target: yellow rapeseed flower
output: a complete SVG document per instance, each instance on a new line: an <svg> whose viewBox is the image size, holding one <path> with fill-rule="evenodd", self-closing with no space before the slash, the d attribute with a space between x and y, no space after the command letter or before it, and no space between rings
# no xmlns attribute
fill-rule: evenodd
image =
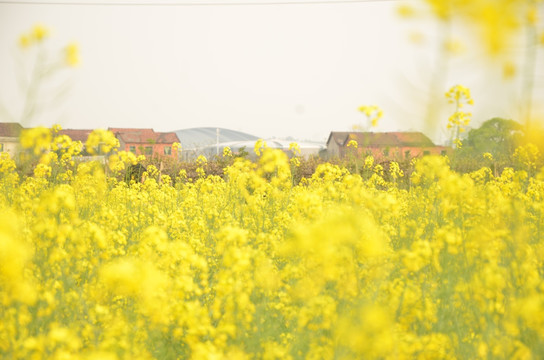
<svg viewBox="0 0 544 360"><path fill-rule="evenodd" d="M79 48L76 43L72 43L68 45L64 48L65 54L65 60L67 64L68 65L74 67L80 64Z"/></svg>
<svg viewBox="0 0 544 360"><path fill-rule="evenodd" d="M119 141L112 132L102 129L96 129L91 132L88 137L85 145L88 152L93 155L102 155L107 154L113 150L119 148Z"/></svg>
<svg viewBox="0 0 544 360"><path fill-rule="evenodd" d="M491 153L487 152L486 152L482 154L484 158L490 161L493 161L493 155Z"/></svg>
<svg viewBox="0 0 544 360"><path fill-rule="evenodd" d="M32 37L27 34L22 34L19 38L19 44L22 48L26 48L30 46L32 43Z"/></svg>
<svg viewBox="0 0 544 360"><path fill-rule="evenodd" d="M48 37L49 33L49 29L44 26L41 24L37 24L33 27L32 32L32 39L36 41L36 42L40 42L47 37Z"/></svg>
<svg viewBox="0 0 544 360"><path fill-rule="evenodd" d="M365 105L359 107L359 111L360 111L365 114L370 123L371 127L376 127L379 120L383 116L383 112L381 108L375 105Z"/></svg>
<svg viewBox="0 0 544 360"><path fill-rule="evenodd" d="M289 152L290 150L293 154L293 155L297 156L301 154L301 151L298 143L294 142L291 142L289 146Z"/></svg>
<svg viewBox="0 0 544 360"><path fill-rule="evenodd" d="M358 142L355 140L350 140L347 145L348 149L349 148L357 149L358 147Z"/></svg>
<svg viewBox="0 0 544 360"><path fill-rule="evenodd" d="M233 155L230 147L226 146L225 148L224 146L223 153L223 157L232 157Z"/></svg>
<svg viewBox="0 0 544 360"><path fill-rule="evenodd" d="M262 151L267 148L267 146L266 142L262 139L258 139L255 144L254 147L254 151L257 156L261 156Z"/></svg>
<svg viewBox="0 0 544 360"><path fill-rule="evenodd" d="M408 18L413 17L415 14L415 9L411 6L404 4L403 4L397 7L397 14L401 16L401 17Z"/></svg>

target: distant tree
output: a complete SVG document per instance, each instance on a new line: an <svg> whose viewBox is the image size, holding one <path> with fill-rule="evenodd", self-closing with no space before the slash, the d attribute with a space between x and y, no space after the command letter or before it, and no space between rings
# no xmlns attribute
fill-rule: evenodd
<svg viewBox="0 0 544 360"><path fill-rule="evenodd" d="M249 154L250 153L246 150L246 146L243 146L239 148L238 152L234 154L235 157L240 158L246 158Z"/></svg>
<svg viewBox="0 0 544 360"><path fill-rule="evenodd" d="M477 129L473 129L468 133L468 137L463 146L465 150L474 154L479 155L487 152L492 154L495 159L507 159L513 154L517 146L519 146L523 137L523 126L515 121L501 118L493 118L486 121Z"/></svg>

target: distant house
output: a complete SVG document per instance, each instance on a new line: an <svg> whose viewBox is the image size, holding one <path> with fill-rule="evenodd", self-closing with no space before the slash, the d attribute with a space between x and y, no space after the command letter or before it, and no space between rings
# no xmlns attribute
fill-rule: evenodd
<svg viewBox="0 0 544 360"><path fill-rule="evenodd" d="M84 146L86 142L88 137L93 130L89 129L61 129L58 134L61 135L65 135L69 136L72 140L73 141L80 141Z"/></svg>
<svg viewBox="0 0 544 360"><path fill-rule="evenodd" d="M5 152L9 153L12 157L19 152L19 137L21 132L23 128L19 123L11 122L9 123L0 123L0 152Z"/></svg>
<svg viewBox="0 0 544 360"><path fill-rule="evenodd" d="M89 155L86 151L85 145L87 141L89 135L94 130L88 129L63 129L59 131L58 135L65 135L69 136L72 140L73 141L79 141L82 143L83 147L82 154L85 155Z"/></svg>
<svg viewBox="0 0 544 360"><path fill-rule="evenodd" d="M150 128L146 129L126 128L109 128L108 130L114 133L114 134L120 143L120 150L129 151L137 155L145 155L147 156L158 155L176 158L178 154L173 149L173 144L179 142L178 137L175 132L156 132Z"/></svg>
<svg viewBox="0 0 544 360"><path fill-rule="evenodd" d="M327 155L329 158L346 156L350 150L347 146L351 140L355 140L358 145L357 153L360 155L372 155L375 157L383 157L395 159L406 159L430 154L441 155L447 154L452 149L444 146L437 146L424 134L420 132L331 132L326 144L327 148Z"/></svg>

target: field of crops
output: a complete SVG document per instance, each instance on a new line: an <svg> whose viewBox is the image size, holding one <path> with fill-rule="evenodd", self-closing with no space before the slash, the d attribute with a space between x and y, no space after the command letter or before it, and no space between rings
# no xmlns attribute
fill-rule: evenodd
<svg viewBox="0 0 544 360"><path fill-rule="evenodd" d="M200 167L198 180L188 181L183 172L174 180L149 167L144 181L127 184L114 175L136 159L120 152L105 166L97 162L77 163L72 158L78 151L78 145L63 137L52 138L45 130L22 139L28 157L41 158L30 176L19 175L7 153L0 157L0 348L1 358L160 359L364 359L536 359L544 357L544 169L533 173L506 168L497 178L486 167L472 174L458 174L449 168L447 157L425 157L415 162L409 189L400 189L394 180L403 175L397 168L384 169L367 159L364 165L375 173L366 179L333 164L320 164L312 176L293 186L290 161L283 152L260 147L258 162L238 159L225 169L225 177L207 176Z"/></svg>

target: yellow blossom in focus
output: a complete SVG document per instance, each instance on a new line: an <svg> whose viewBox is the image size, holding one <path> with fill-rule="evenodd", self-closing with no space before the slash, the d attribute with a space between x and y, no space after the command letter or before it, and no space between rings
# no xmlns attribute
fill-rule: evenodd
<svg viewBox="0 0 544 360"><path fill-rule="evenodd" d="M178 142L174 142L172 145L172 150L175 152L180 152L182 149L182 147L180 143Z"/></svg>
<svg viewBox="0 0 544 360"><path fill-rule="evenodd" d="M232 157L233 155L230 147L226 146L225 148L224 146L223 153L223 157Z"/></svg>
<svg viewBox="0 0 544 360"><path fill-rule="evenodd" d="M347 145L348 149L349 148L357 149L358 148L358 144L356 140L350 140Z"/></svg>
<svg viewBox="0 0 544 360"><path fill-rule="evenodd" d="M370 155L366 157L364 161L364 168L367 169L372 169L374 165L374 157Z"/></svg>
<svg viewBox="0 0 544 360"><path fill-rule="evenodd" d="M299 146L298 143L294 142L291 142L289 146L289 152L290 150L293 154L293 155L297 156L301 154L301 151Z"/></svg>
<svg viewBox="0 0 544 360"><path fill-rule="evenodd" d="M207 164L207 160L205 156L203 155L199 155L196 161L197 166L201 167L206 165Z"/></svg>
<svg viewBox="0 0 544 360"><path fill-rule="evenodd" d="M524 165L524 166L528 171L532 172L536 171L537 167L538 160L540 157L540 152L538 147L531 143L526 144L526 145L518 147L515 151L513 157L519 162Z"/></svg>
<svg viewBox="0 0 544 360"><path fill-rule="evenodd" d="M392 161L389 165L389 170L391 177L395 180L404 176L404 174L403 170L401 170L398 162Z"/></svg>
<svg viewBox="0 0 544 360"><path fill-rule="evenodd" d="M464 132L466 127L468 126L471 120L472 114L461 110L464 105L471 105L474 103L470 93L470 89L461 85L454 85L445 95L448 100L448 102L455 105L455 111L448 119L447 128L451 130L452 134L452 143L456 145L457 149L461 147L460 133Z"/></svg>
<svg viewBox="0 0 544 360"><path fill-rule="evenodd" d="M292 166L296 167L300 167L300 160L296 157L294 157L290 159L290 162Z"/></svg>
<svg viewBox="0 0 544 360"><path fill-rule="evenodd" d="M265 141L261 139L260 139L258 140L257 140L254 146L254 151L257 156L261 156L262 151L267 148L267 145Z"/></svg>
<svg viewBox="0 0 544 360"><path fill-rule="evenodd" d="M461 104L465 103L471 105L474 103L472 98L471 96L470 89L461 85L455 85L446 93L446 97L449 101L450 103L454 103L459 102L457 103Z"/></svg>
<svg viewBox="0 0 544 360"><path fill-rule="evenodd" d="M16 165L15 161L11 158L9 153L5 152L1 152L0 155L0 174L6 174L6 175L11 173L16 169Z"/></svg>

